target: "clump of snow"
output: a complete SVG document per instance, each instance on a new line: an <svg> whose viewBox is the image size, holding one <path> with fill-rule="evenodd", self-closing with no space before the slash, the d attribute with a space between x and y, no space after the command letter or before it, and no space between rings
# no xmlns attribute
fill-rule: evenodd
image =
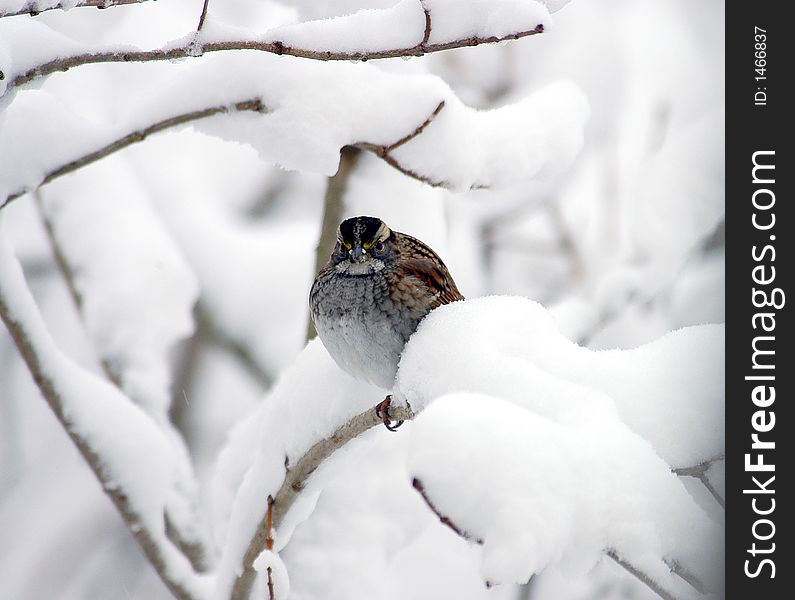
<svg viewBox="0 0 795 600"><path fill-rule="evenodd" d="M430 14L432 25L429 43L438 44L460 39L473 38L503 37L509 35L533 30L540 25L545 29L549 27L549 14L545 5L541 2L522 0L424 0L423 5Z"/></svg>
<svg viewBox="0 0 795 600"><path fill-rule="evenodd" d="M44 194L43 208L66 260L74 274L74 282L82 301L81 307L88 334L100 355L120 378L124 391L164 422L171 400L169 358L175 344L193 332L192 308L198 294L197 282L181 253L159 221L129 168L118 158L111 158L93 173L91 194L86 194L78 178L69 178L60 183L55 194Z"/></svg>
<svg viewBox="0 0 795 600"><path fill-rule="evenodd" d="M73 8L77 5L79 0L0 0L0 14L6 13L7 14L19 12L23 9L32 13L40 12L54 7L58 7L67 10Z"/></svg>
<svg viewBox="0 0 795 600"><path fill-rule="evenodd" d="M629 563L650 567L664 588L671 585L661 558L677 561L712 587L718 585L719 575L713 550L721 540L721 529L704 514L665 463L644 440L617 421L608 418L574 424L561 424L492 395L460 393L440 397L412 423L409 459L410 472L422 481L426 493L438 511L483 545L481 575L491 583L522 582L552 563L581 575L591 569L604 551L612 550Z"/></svg>
<svg viewBox="0 0 795 600"><path fill-rule="evenodd" d="M721 455L724 445L723 414L723 355L724 331L721 325L690 327L669 334L659 340L633 350L594 351L577 346L559 332L548 312L539 304L520 297L488 297L451 304L435 310L423 321L403 352L396 382L396 395L418 410L443 394L460 391L480 392L501 397L559 423L585 423L611 414L650 442L661 456L673 467L691 466Z"/></svg>
<svg viewBox="0 0 795 600"><path fill-rule="evenodd" d="M4 94L10 82L18 76L43 63L61 56L77 55L89 51L88 47L44 24L41 20L22 17L0 19L0 66L5 77L0 83L0 96Z"/></svg>
<svg viewBox="0 0 795 600"><path fill-rule="evenodd" d="M218 566L217 591L222 596L227 595L234 579L240 571L244 552L265 511L267 495L275 496L284 479L285 463L294 464L316 442L327 437L353 416L383 400L383 391L376 387L362 384L341 371L327 353L319 340L311 341L292 366L285 371L268 396L246 422L236 428L229 443L220 454L214 486L215 523L223 543L223 552ZM277 541L280 546L288 543L292 533L287 527L281 527ZM308 515L314 507L314 501L294 507ZM301 521L293 516L291 523L294 527Z"/></svg>
<svg viewBox="0 0 795 600"><path fill-rule="evenodd" d="M272 551L267 549L262 551L253 563L253 567L260 575L264 581L269 581L273 588L273 598L285 599L288 598L290 590L290 582L287 570L279 555ZM266 597L261 594L258 597Z"/></svg>
<svg viewBox="0 0 795 600"><path fill-rule="evenodd" d="M343 52L373 52L381 50L410 48L419 44L423 37L425 21L421 3L417 0L402 0L392 7L383 9L363 9L351 15L288 25L271 29L264 36L264 41L281 41L285 46L318 51Z"/></svg>
<svg viewBox="0 0 795 600"><path fill-rule="evenodd" d="M126 97L118 109L122 116L106 123L72 111L46 92L23 91L7 109L0 135L0 152L9 158L0 165L0 197L38 185L48 172L143 127L180 114L260 98L267 109L267 113L224 114L194 122L194 127L227 140L253 145L264 161L290 169L331 175L337 171L340 147L363 142L379 145L390 145L415 131L444 100L445 106L423 133L391 153L402 164L424 177L458 190L478 186L500 187L541 174L555 173L567 167L581 147L588 102L573 83L554 84L516 104L481 112L463 105L443 81L433 76L392 74L368 65L332 64L243 52L237 55L215 56L189 69L168 88L146 98ZM51 136L54 127L69 134Z"/></svg>
<svg viewBox="0 0 795 600"><path fill-rule="evenodd" d="M111 489L121 490L134 511L162 548L164 560L170 573L200 597L203 592L186 558L167 540L164 525L164 508L174 500L174 489L182 484L182 457L177 454L171 441L152 418L138 406L130 402L115 386L83 369L61 352L48 332L25 282L23 274L4 233L0 230L0 302L4 304L10 318L23 329L35 353L35 360L45 380L56 389L68 429L81 439L89 451L95 455Z"/></svg>
<svg viewBox="0 0 795 600"><path fill-rule="evenodd" d="M540 0L547 8L550 13L555 13L568 4L572 0Z"/></svg>
<svg viewBox="0 0 795 600"><path fill-rule="evenodd" d="M362 53L398 49L410 49L423 42L426 26L425 10L430 15L431 28L427 43L431 45L476 38L502 37L533 30L538 26L547 27L549 23L549 14L544 4L530 0L479 0L475 1L447 0L403 0L389 8L361 10L351 15L288 25L270 30L264 37L264 41L279 41L290 47L319 51Z"/></svg>

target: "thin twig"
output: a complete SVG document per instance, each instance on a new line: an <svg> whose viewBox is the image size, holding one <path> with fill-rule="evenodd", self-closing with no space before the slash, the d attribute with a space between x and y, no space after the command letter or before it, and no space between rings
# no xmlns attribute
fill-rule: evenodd
<svg viewBox="0 0 795 600"><path fill-rule="evenodd" d="M606 552L606 555L615 561L619 565L645 585L664 600L676 600L678 599L667 590L661 586L653 579L645 573L624 559L614 550L611 549Z"/></svg>
<svg viewBox="0 0 795 600"><path fill-rule="evenodd" d="M439 518L440 522L449 528L459 536L466 540L473 541L479 545L483 545L483 540L479 538L473 539L471 535L453 522L452 519L440 512L435 505L430 499L425 490L424 484L416 477L412 479L412 486L420 495L430 510Z"/></svg>
<svg viewBox="0 0 795 600"><path fill-rule="evenodd" d="M450 183L443 180L437 180L404 166L396 159L391 154L392 151L404 145L412 140L422 133L433 121L445 106L445 102L443 99L425 120L410 133L391 144L387 145L382 145L365 142L360 142L353 144L353 146L373 153L394 168L405 175L434 187L450 187ZM472 189L481 188L477 184Z"/></svg>
<svg viewBox="0 0 795 600"><path fill-rule="evenodd" d="M266 528L265 548L269 551L273 551L274 544L273 533L273 509L274 499L270 494L267 499ZM267 569L267 584L269 595L269 600L275 600L275 592L272 571L272 567L268 566Z"/></svg>
<svg viewBox="0 0 795 600"><path fill-rule="evenodd" d="M199 33L203 28L207 13L209 2L209 0L204 0L202 9L201 13L196 32Z"/></svg>
<svg viewBox="0 0 795 600"><path fill-rule="evenodd" d="M196 57L204 53L224 51L250 50L322 61L363 61L402 57L417 57L446 50L495 43L508 40L514 40L541 33L545 30L541 24L532 29L500 36L479 37L475 36L434 44L421 43L411 47L359 52L344 51L316 50L289 46L280 41L230 40L204 43L198 49L193 35L190 40L180 45L166 49L92 52L60 57L35 66L15 76L8 84L8 89L14 88L51 74L64 71L87 64L125 62L144 62Z"/></svg>
<svg viewBox="0 0 795 600"><path fill-rule="evenodd" d="M155 535L148 528L112 475L106 471L99 451L94 448L90 440L79 433L67 415L61 395L43 368L37 349L31 339L24 324L16 320L1 288L0 291L0 315L40 391L53 412L119 512L127 527L142 549L151 564L172 594L179 600L199 600L183 583L176 580L168 567L163 548L159 544Z"/></svg>
<svg viewBox="0 0 795 600"><path fill-rule="evenodd" d="M324 199L324 209L318 241L315 251L315 266L314 273L318 273L327 261L336 241L336 232L344 212L344 204L343 199L350 176L354 169L357 162L360 150L353 146L346 146L341 151L340 161L337 173L333 176L328 178ZM311 340L317 335L310 315L308 322L306 340Z"/></svg>
<svg viewBox="0 0 795 600"><path fill-rule="evenodd" d="M336 430L331 436L316 443L291 466L287 467L284 481L274 497L271 510L272 528L277 530L289 510L306 484L307 479L321 464L337 450L370 429L383 424L383 419L379 417L375 407L358 414ZM257 573L252 566L254 561L266 546L267 542L266 528L268 517L266 512L259 523L244 555L241 573L235 581L231 595L231 600L248 600ZM415 416L410 407L393 406L389 410L391 420L410 420Z"/></svg>
<svg viewBox="0 0 795 600"><path fill-rule="evenodd" d="M679 476L687 476L697 478L705 487L721 507L725 509L725 501L718 491L710 481L706 473L714 463L725 458L725 455L721 454L697 465L693 466L673 469L672 472Z"/></svg>
<svg viewBox="0 0 795 600"><path fill-rule="evenodd" d="M664 600L678 600L671 593L656 582L648 575L628 561L624 559L613 549L609 549L604 553L647 586ZM439 518L440 522L449 528L459 536L466 540L475 542L480 545L484 543L482 539L473 537L470 533L466 532L449 517L441 512L432 501L426 491L423 483L417 478L413 478L412 485L418 492L430 510ZM669 568L703 595L705 587L700 580L675 561L665 561Z"/></svg>
<svg viewBox="0 0 795 600"><path fill-rule="evenodd" d="M57 178L84 167L126 147L144 140L150 135L197 120L232 111L244 111L267 112L259 97L230 105L217 106L181 114L168 118L126 135L97 150L73 160L47 173L41 183L35 189L44 185ZM17 198L34 190L25 188L15 191L6 198L4 203L0 206L0 210Z"/></svg>
<svg viewBox="0 0 795 600"><path fill-rule="evenodd" d="M15 11L11 11L7 12L0 10L0 18L27 15L35 17L44 12L57 9L68 10L72 8L80 8L82 7L102 9L110 8L118 6L137 4L149 1L147 0L78 0L78 3L68 9L64 8L63 1L51 6L38 9L34 8L34 2L29 2L21 8Z"/></svg>

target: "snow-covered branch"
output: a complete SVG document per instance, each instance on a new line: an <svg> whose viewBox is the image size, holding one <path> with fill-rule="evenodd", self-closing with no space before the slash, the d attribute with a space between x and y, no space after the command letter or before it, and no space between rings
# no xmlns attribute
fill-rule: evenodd
<svg viewBox="0 0 795 600"><path fill-rule="evenodd" d="M266 109L257 97L230 105L215 106L176 115L156 122L121 137L104 146L72 160L48 172L44 177L37 188L65 175L91 164L133 144L141 142L151 135L188 123L223 113L234 111L245 111L264 112ZM20 189L8 195L0 206L0 210L13 200L31 191L31 189Z"/></svg>
<svg viewBox="0 0 795 600"><path fill-rule="evenodd" d="M266 547L268 536L272 528L278 530L280 524L304 488L308 478L329 457L349 442L371 429L384 423L378 412L378 407L374 407L355 416L334 431L332 435L315 443L293 464L288 464L283 482L263 515L254 535L250 541L243 557L242 573L235 580L231 595L231 600L248 600L257 573L253 566L255 560ZM393 405L389 409L389 416L392 420L405 421L412 419L414 414L410 407Z"/></svg>
<svg viewBox="0 0 795 600"><path fill-rule="evenodd" d="M25 15L36 16L43 12L58 9L66 11L72 8L87 7L101 9L105 9L118 6L137 4L149 1L147 0L81 0L66 2L62 0L27 0L22 7L16 8L0 8L0 18Z"/></svg>
<svg viewBox="0 0 795 600"><path fill-rule="evenodd" d="M75 280L75 271L59 241L55 231L55 226L46 209L40 194L36 192L35 198L48 240L58 269L78 312L83 316L85 312L83 296ZM180 525L180 519L172 516L172 510L166 507L165 517L166 535L183 553L196 571L205 571L208 566L208 550L202 540L184 530ZM98 351L100 364L107 379L129 396L129 392L125 392L123 365L113 363L108 356ZM152 414L153 418L164 428L173 439L173 443L180 447L184 446L184 440L175 427L165 419L165 415ZM147 406L148 402L139 398L130 398L140 405ZM188 466L186 470L193 480L192 469ZM195 517L190 521L199 521ZM158 412L150 410L153 414Z"/></svg>
<svg viewBox="0 0 795 600"><path fill-rule="evenodd" d="M359 148L370 151L400 172L412 178L435 187L451 187L448 182L437 180L430 176L419 173L418 171L403 165L393 157L392 152L415 138L422 133L441 111L445 107L445 102L441 101L430 115L413 131L392 144L386 145L378 145L365 142L361 142L353 145ZM484 186L474 185L473 189Z"/></svg>
<svg viewBox="0 0 795 600"><path fill-rule="evenodd" d="M639 568L623 558L613 549L605 550L605 554L657 594L664 600L677 600L675 596L652 577ZM438 509L428 494L422 481L415 477L412 481L412 487L418 492L428 508L436 515L441 523L450 529L460 537L466 540L481 545L485 544L482 539L473 537L470 533L464 530L449 517ZM668 563L671 570L691 584L694 588L703 593L703 586L698 579L685 573L677 563ZM485 583L490 586L490 582Z"/></svg>
<svg viewBox="0 0 795 600"><path fill-rule="evenodd" d="M45 92L35 92L29 103L12 102L0 132L0 150L14 148L0 165L0 197L13 198L165 129L191 123L202 132L253 146L264 161L291 170L312 171L331 176L338 169L341 148L352 145L372 152L402 173L424 182L457 190L504 187L538 174L554 174L565 168L580 149L588 106L580 90L566 81L551 85L514 104L484 112L467 107L436 77L392 74L364 65L303 63L290 65L276 58L248 54L216 58L188 70L183 77L153 97L130 100L124 117L102 127ZM74 131L63 144L50 147L46 142L54 124ZM249 114L233 119L208 118L233 110ZM175 115L173 106L180 102L184 111ZM19 145L20 135L30 140L29 144Z"/></svg>
<svg viewBox="0 0 795 600"><path fill-rule="evenodd" d="M161 48L149 50L116 47L66 51L24 68L7 70L5 76L9 81L7 89L15 88L45 76L88 64L122 62L141 62L189 58L212 52L250 50L322 61L362 61L402 57L416 57L446 50L514 40L544 32L548 11L542 3L522 0L495 0L488 4L489 18L486 24L476 11L462 11L442 0L405 0L388 9L364 10L347 16L280 27L260 35L243 38L206 34L204 6L198 31ZM385 37L396 43L395 47L383 47Z"/></svg>
<svg viewBox="0 0 795 600"><path fill-rule="evenodd" d="M225 106L216 106L180 114L164 119L123 136L104 146L72 160L48 172L40 183L39 187L47 184L56 179L93 163L133 144L144 141L149 136L166 130L223 113L250 111L264 113L268 110L259 98L253 98ZM366 142L360 142L352 145L358 148L370 151L396 169L410 177L434 186L450 186L447 182L433 180L411 168L404 166L390 153L420 135L444 107L445 102L441 101L430 115L418 126L413 131L391 144L383 145ZM0 206L0 211L11 202L31 191L30 189L20 189L11 193Z"/></svg>
<svg viewBox="0 0 795 600"><path fill-rule="evenodd" d="M23 273L6 239L0 230L0 315L42 395L116 507L130 531L169 590L180 600L195 600L201 597L200 588L187 558L166 538L163 511L171 464L169 444L148 416L126 400L115 387L85 372L60 353L46 329L24 280ZM144 479L139 478L139 473L147 473Z"/></svg>

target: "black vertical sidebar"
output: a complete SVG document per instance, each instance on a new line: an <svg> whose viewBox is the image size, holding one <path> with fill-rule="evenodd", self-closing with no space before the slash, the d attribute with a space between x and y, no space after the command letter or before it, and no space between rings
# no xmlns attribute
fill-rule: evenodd
<svg viewBox="0 0 795 600"><path fill-rule="evenodd" d="M726 599L731 600L782 600L795 597L791 549L795 543L790 512L795 511L793 459L795 452L795 418L793 414L795 365L790 347L795 341L790 304L795 304L795 291L791 284L795 266L793 196L795 127L792 74L792 33L784 14L787 3L766 1L726 5L726 253L727 259L726 319L727 323L726 418Z"/></svg>

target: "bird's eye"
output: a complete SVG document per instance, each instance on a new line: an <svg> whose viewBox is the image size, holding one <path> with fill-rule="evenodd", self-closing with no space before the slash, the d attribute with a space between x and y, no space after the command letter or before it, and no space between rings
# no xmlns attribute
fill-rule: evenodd
<svg viewBox="0 0 795 600"><path fill-rule="evenodd" d="M384 248L384 244L383 243L379 241L373 247L376 253L380 253L383 252Z"/></svg>

